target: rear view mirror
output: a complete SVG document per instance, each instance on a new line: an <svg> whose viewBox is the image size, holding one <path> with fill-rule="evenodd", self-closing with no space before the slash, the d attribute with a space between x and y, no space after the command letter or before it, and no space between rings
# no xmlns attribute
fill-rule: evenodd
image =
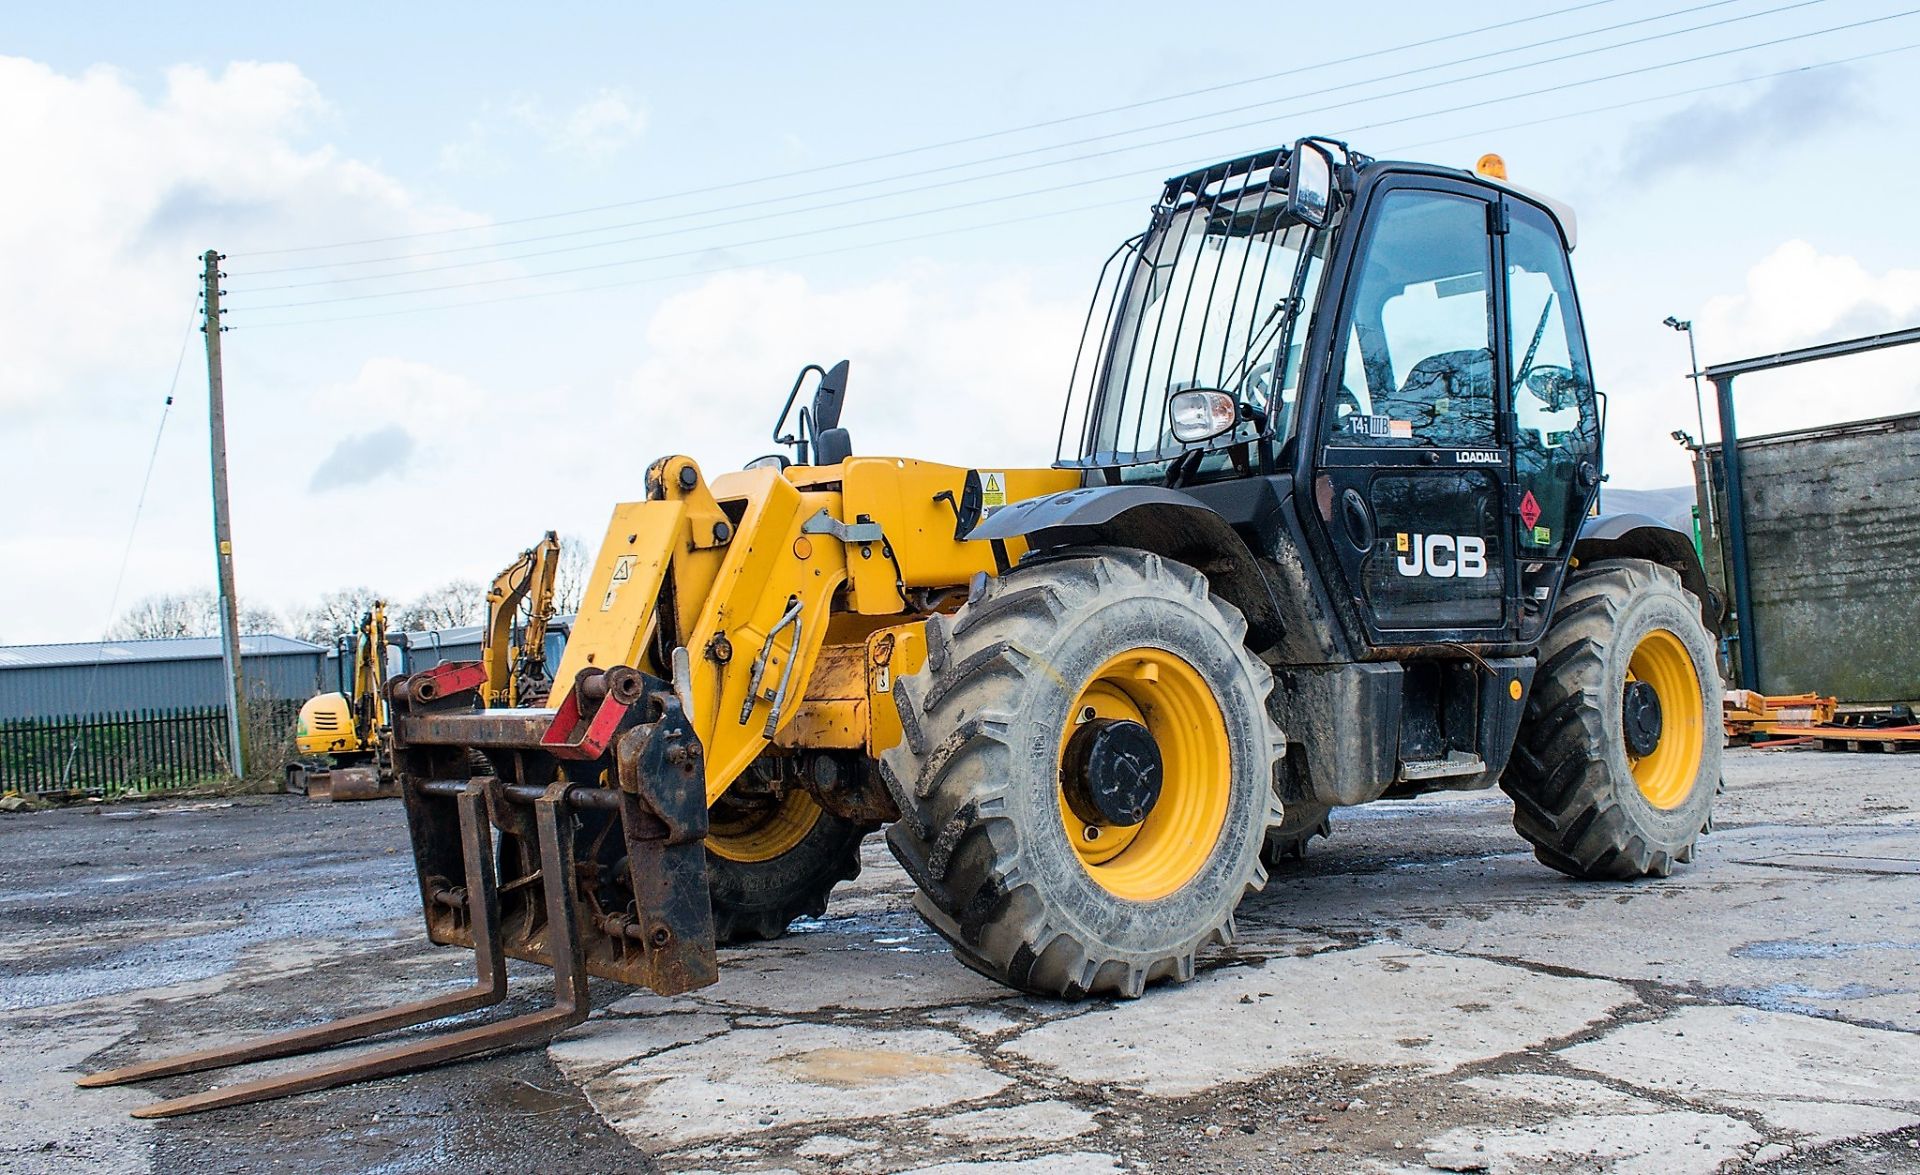
<svg viewBox="0 0 1920 1175"><path fill-rule="evenodd" d="M1300 140L1295 146L1290 156L1287 197L1288 214L1296 221L1316 229L1325 227L1329 220L1332 204L1333 162L1324 145L1310 140Z"/></svg>
<svg viewBox="0 0 1920 1175"><path fill-rule="evenodd" d="M1240 416L1238 403L1234 397L1223 391L1207 389L1195 389L1177 392L1170 398L1169 411L1172 434L1178 442L1195 443L1211 439L1229 431L1238 423Z"/></svg>

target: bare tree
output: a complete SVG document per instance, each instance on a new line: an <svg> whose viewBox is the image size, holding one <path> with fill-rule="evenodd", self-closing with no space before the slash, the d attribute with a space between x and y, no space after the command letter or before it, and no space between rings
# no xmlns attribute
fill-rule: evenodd
<svg viewBox="0 0 1920 1175"><path fill-rule="evenodd" d="M326 592L312 605L293 613L292 635L314 643L330 644L339 637L356 631L363 615L370 610L374 603L384 598L383 594L363 585Z"/></svg>
<svg viewBox="0 0 1920 1175"><path fill-rule="evenodd" d="M583 600L587 582L592 570L592 554L579 536L569 535L561 538L555 572L554 609L556 615L570 615L578 612Z"/></svg>
<svg viewBox="0 0 1920 1175"><path fill-rule="evenodd" d="M108 629L108 639L121 640L154 639L210 635L209 626L216 623L212 608L195 593L162 593L144 597L122 612Z"/></svg>
<svg viewBox="0 0 1920 1175"><path fill-rule="evenodd" d="M238 618L239 630L242 635L259 635L275 633L284 627L279 614L271 608L249 604L241 600L238 609ZM218 630L217 613L213 627L216 634Z"/></svg>
<svg viewBox="0 0 1920 1175"><path fill-rule="evenodd" d="M485 590L479 583L469 580L455 580L423 594L400 610L397 627L409 631L424 631L457 627L479 625L485 622Z"/></svg>
<svg viewBox="0 0 1920 1175"><path fill-rule="evenodd" d="M149 595L136 602L123 612L107 630L109 640L127 640L214 636L220 633L220 609L217 595L209 588L195 591ZM237 611L242 635L269 633L280 626L279 616L270 609L242 603Z"/></svg>

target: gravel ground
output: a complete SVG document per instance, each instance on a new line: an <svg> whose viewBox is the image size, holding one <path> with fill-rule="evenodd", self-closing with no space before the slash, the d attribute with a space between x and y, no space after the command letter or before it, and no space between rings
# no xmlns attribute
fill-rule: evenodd
<svg viewBox="0 0 1920 1175"><path fill-rule="evenodd" d="M1739 751L1699 862L1669 880L1620 885L1573 884L1537 866L1514 835L1498 792L1435 797L1335 813L1335 831L1242 908L1237 946L1209 956L1197 981L1129 1003L1060 1004L1011 995L957 965L910 911L908 884L875 838L861 879L840 890L828 915L778 943L723 952L721 983L674 1001L596 983L596 1017L553 1045L356 1087L152 1124L125 1115L152 1098L204 1088L202 1077L113 1090L75 1090L75 1073L412 998L464 982L468 957L423 942L398 804L320 805L289 797L114 806L0 817L1 1171L875 1171L1379 1170L1920 1171L1920 757ZM541 969L516 966L509 1012L538 1007L550 988Z"/></svg>

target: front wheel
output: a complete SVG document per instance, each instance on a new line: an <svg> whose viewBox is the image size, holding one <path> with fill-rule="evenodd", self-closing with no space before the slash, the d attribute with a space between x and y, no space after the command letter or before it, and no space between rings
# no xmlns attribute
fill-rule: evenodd
<svg viewBox="0 0 1920 1175"><path fill-rule="evenodd" d="M1669 875L1675 863L1691 861L1698 836L1707 828L1721 773L1721 686L1711 637L1702 621L1700 605L1670 568L1636 558L1592 563L1571 576L1541 648L1535 683L1502 785L1515 802L1514 824L1542 862L1576 878L1622 879Z"/></svg>
<svg viewBox="0 0 1920 1175"><path fill-rule="evenodd" d="M717 942L724 944L778 938L798 917L823 915L830 892L840 882L853 880L860 872L859 846L868 828L823 810L807 792L794 788L777 797L722 797L709 812L709 834L706 842L709 885Z"/></svg>
<svg viewBox="0 0 1920 1175"><path fill-rule="evenodd" d="M1229 940L1239 900L1266 882L1259 849L1281 813L1271 779L1284 742L1265 709L1272 673L1245 649L1245 621L1191 568L1136 550L1094 549L1019 567L988 584L950 619L936 614L927 621L927 665L894 687L905 739L881 755L881 772L902 814L888 829L888 845L918 886L917 908L967 965L1011 987L1051 996L1138 995L1153 980L1191 978L1200 947Z"/></svg>

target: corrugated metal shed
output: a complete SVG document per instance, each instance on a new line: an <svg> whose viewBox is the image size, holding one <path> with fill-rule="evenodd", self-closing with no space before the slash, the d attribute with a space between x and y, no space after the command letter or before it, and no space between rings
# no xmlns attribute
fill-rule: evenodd
<svg viewBox="0 0 1920 1175"><path fill-rule="evenodd" d="M476 661L480 659L483 631L480 626L464 626L449 629L420 631L389 631L387 669L390 675L418 672L447 662ZM549 669L558 666L573 618L567 614L550 620L546 644ZM326 650L325 678L328 689L342 689L337 648Z"/></svg>
<svg viewBox="0 0 1920 1175"><path fill-rule="evenodd" d="M225 694L219 638L168 639L0 647L0 720L100 715L147 709L224 707ZM243 670L250 696L289 701L309 697L322 686L323 647L283 636L260 635L241 638Z"/></svg>

